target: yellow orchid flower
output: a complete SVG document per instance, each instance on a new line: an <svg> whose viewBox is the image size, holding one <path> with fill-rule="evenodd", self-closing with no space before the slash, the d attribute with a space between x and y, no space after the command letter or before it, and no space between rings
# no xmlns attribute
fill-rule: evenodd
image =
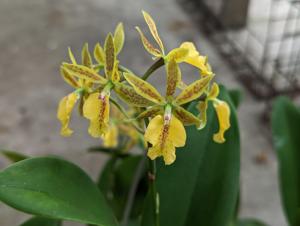
<svg viewBox="0 0 300 226"><path fill-rule="evenodd" d="M98 62L103 64L103 67L105 76L100 75L92 65L88 66L88 62L83 65L79 65L73 62L72 64L66 63L62 63L62 69L74 77L84 82L84 84L91 84L96 86L95 91L86 97L83 106L83 116L90 120L90 125L88 130L90 135L94 137L103 137L101 138L110 137L105 133L109 133L110 99L111 91L114 90L118 96L126 102L134 106L143 107L152 105L151 101L144 98L136 93L133 88L120 82L121 75L118 68L119 61L115 58L123 46L124 36L121 30L123 29L122 24L119 24L115 31L115 35L109 34L108 35L105 41L104 49L100 48L100 43L96 45L94 53ZM114 44L116 40L117 45Z"/></svg>
<svg viewBox="0 0 300 226"><path fill-rule="evenodd" d="M73 132L69 127L69 123L71 116L72 111L76 104L79 99L83 103L85 99L86 95L90 90L90 84L86 83L84 79L77 78L71 73L67 70L65 68L61 67L60 71L62 76L66 83L67 83L75 89L75 91L62 98L59 104L57 113L57 117L60 121L62 125L61 130L61 136L70 136ZM82 51L82 64L91 66L91 60L87 44L85 44ZM71 60L72 64L77 65L76 60L70 48L68 50L70 60ZM78 106L80 107L80 112L82 106Z"/></svg>
<svg viewBox="0 0 300 226"><path fill-rule="evenodd" d="M188 50L188 53L183 60L183 62L190 64L196 67L200 70L202 76L212 75L213 73L211 67L208 62L207 57L200 55L195 46L192 42L185 42L181 44L180 47L181 48Z"/></svg>
<svg viewBox="0 0 300 226"><path fill-rule="evenodd" d="M230 128L230 109L228 105L225 101L220 100L216 97L219 95L219 86L215 83L214 83L211 88L208 92L205 100L204 101L200 101L198 105L198 109L200 113L199 118L200 116L200 124L199 129L201 129L205 127L207 119L206 118L206 113L208 106L208 101L212 101L213 103L213 107L215 108L217 115L219 123L219 130L218 132L214 134L213 138L215 142L219 143L223 143L226 141L224 137L225 132Z"/></svg>
<svg viewBox="0 0 300 226"><path fill-rule="evenodd" d="M167 63L172 59L179 63L184 62L192 65L198 68L201 72L202 76L207 75L211 75L213 74L210 66L207 61L207 57L200 55L195 46L192 42L186 42L182 43L179 47L172 50L167 54L165 54L164 46L158 33L156 25L154 21L150 15L147 12L143 11L142 12L145 20L151 33L159 48L154 47L146 37L138 26L136 28L139 34L144 47L148 52L156 58L160 57L164 59L165 63ZM180 86L180 81L179 84Z"/></svg>
<svg viewBox="0 0 300 226"><path fill-rule="evenodd" d="M175 152L175 147L181 147L185 145L186 137L184 125L190 125L194 124L199 126L200 120L191 113L187 111L181 106L198 98L204 93L213 76L208 76L197 80L188 86L178 95L174 98L174 94L181 77L181 73L177 63L172 58L167 66L167 85L165 98L151 85L151 84L132 74L128 73L123 74L125 78L138 94L155 104L149 108L138 116L139 119L147 117L152 118L147 128L144 136L145 140L153 146L148 149L148 157L154 159L162 155L166 164L172 164L175 160L176 157Z"/></svg>
<svg viewBox="0 0 300 226"><path fill-rule="evenodd" d="M168 165L172 164L176 160L175 147L184 147L186 140L186 134L185 129L181 121L171 114L166 113L164 116L158 115L153 118L150 122L148 126L144 136L146 141L152 144L148 151L148 157L153 160L158 157L163 156L165 164Z"/></svg>
<svg viewBox="0 0 300 226"><path fill-rule="evenodd" d="M116 50L114 44L114 40L113 35L109 33L105 41L104 52L104 65L105 77L100 75L93 69L85 65L69 64L63 62L63 68L68 72L74 76L87 82L100 85L99 92L96 92L89 95L83 105L83 116L90 120L90 125L88 131L91 136L96 137L103 137L108 130L109 126L109 113L110 103L109 101L111 89L113 88L114 82L118 82L120 79L118 68L118 62L116 59Z"/></svg>
<svg viewBox="0 0 300 226"><path fill-rule="evenodd" d="M104 147L113 148L114 148L118 146L118 132L119 132L117 127L114 123L110 123L109 128L108 126L108 131L104 134L102 138L104 142L103 141Z"/></svg>
<svg viewBox="0 0 300 226"><path fill-rule="evenodd" d="M75 92L74 92L70 94L61 99L61 100L59 104L57 115L57 117L60 121L62 125L61 130L61 135L66 136L70 136L73 132L69 127L69 123L71 115L71 113L76 103L79 98L79 95Z"/></svg>

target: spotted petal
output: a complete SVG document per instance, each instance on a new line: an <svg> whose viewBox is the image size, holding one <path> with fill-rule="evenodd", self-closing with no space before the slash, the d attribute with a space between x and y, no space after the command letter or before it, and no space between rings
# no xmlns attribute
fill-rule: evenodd
<svg viewBox="0 0 300 226"><path fill-rule="evenodd" d="M92 60L88 47L88 43L85 43L83 48L82 51L82 64L87 67L90 68L92 67L93 63L92 64Z"/></svg>
<svg viewBox="0 0 300 226"><path fill-rule="evenodd" d="M209 83L213 77L214 76L206 76L196 81L188 86L177 96L176 101L177 104L180 105L184 104L196 99L201 96L209 84Z"/></svg>
<svg viewBox="0 0 300 226"><path fill-rule="evenodd" d="M119 63L120 62L116 61L115 64L112 76L111 75L111 80L115 83L120 81L120 76L121 78L120 74L119 69L118 71Z"/></svg>
<svg viewBox="0 0 300 226"><path fill-rule="evenodd" d="M130 83L137 93L150 101L151 101L157 104L162 104L164 103L164 99L159 93L152 85L138 77L130 73L124 73L124 76L126 80Z"/></svg>
<svg viewBox="0 0 300 226"><path fill-rule="evenodd" d="M62 68L66 70L68 73L81 79L84 79L91 82L104 84L108 81L107 80L95 72L94 70L82 65L77 65L65 63L63 63Z"/></svg>
<svg viewBox="0 0 300 226"><path fill-rule="evenodd" d="M153 37L158 44L160 48L162 51L162 52L164 51L164 47L162 42L158 34L158 33L155 22L154 21L152 18L147 12L143 11L142 11L144 18L146 22Z"/></svg>
<svg viewBox="0 0 300 226"><path fill-rule="evenodd" d="M179 106L176 106L173 113L184 125L196 125L198 127L200 124L200 120L194 115L188 111L183 108Z"/></svg>
<svg viewBox="0 0 300 226"><path fill-rule="evenodd" d="M89 96L85 102L83 108L83 113L84 117L90 120L90 125L88 131L90 135L97 138L102 136L106 133L108 129L109 117L109 100L110 94L105 92L99 93L98 92L90 95Z"/></svg>
<svg viewBox="0 0 300 226"><path fill-rule="evenodd" d="M79 95L76 93L74 92L68 95L63 98L62 98L59 104L57 113L57 117L60 121L62 126L61 128L61 132L60 132L62 136L70 136L73 132L69 127L69 123L71 116L72 111L76 103L79 98Z"/></svg>
<svg viewBox="0 0 300 226"><path fill-rule="evenodd" d="M105 73L108 79L110 79L114 73L115 65L116 61L116 57L115 50L114 42L112 34L108 34L107 38L106 38L104 47L105 57Z"/></svg>
<svg viewBox="0 0 300 226"><path fill-rule="evenodd" d="M137 30L139 34L143 45L146 50L147 51L151 54L156 57L158 57L162 56L162 53L149 42L149 40L148 40L138 26L137 28L136 26L136 30Z"/></svg>
<svg viewBox="0 0 300 226"><path fill-rule="evenodd" d="M217 100L216 99L213 103L213 105L216 111L219 122L219 130L218 132L214 134L213 138L215 142L220 143L224 143L225 141L224 134L230 127L230 109L228 105L225 101Z"/></svg>
<svg viewBox="0 0 300 226"><path fill-rule="evenodd" d="M137 118L138 119L151 118L159 114L163 114L163 108L160 106L156 105L156 106L149 107L149 108L138 115Z"/></svg>
<svg viewBox="0 0 300 226"><path fill-rule="evenodd" d="M198 107L199 113L199 117L198 115L200 122L200 123L198 127L199 130L204 128L206 126L207 120L207 114L208 102L206 101L200 101L198 104L197 109Z"/></svg>
<svg viewBox="0 0 300 226"><path fill-rule="evenodd" d="M173 96L176 90L176 88L181 80L181 73L180 69L174 59L170 59L172 60L168 62L167 67L167 85L166 96Z"/></svg>
<svg viewBox="0 0 300 226"><path fill-rule="evenodd" d="M132 106L139 107L147 107L153 105L153 103L147 99L138 94L134 89L134 88L131 87L122 83L116 83L114 89L114 90L121 99L128 104Z"/></svg>
<svg viewBox="0 0 300 226"><path fill-rule="evenodd" d="M68 72L68 71L63 68L60 68L60 72L64 80L71 86L76 89L80 87L80 85L76 78L69 73Z"/></svg>
<svg viewBox="0 0 300 226"><path fill-rule="evenodd" d="M175 147L181 147L185 145L186 139L186 133L184 127L180 121L174 116L166 122L163 117L163 116L159 115L151 120L147 128L144 136L146 141L152 144L148 151L148 157L153 160L159 156L163 156L166 165L172 164L176 158L175 151Z"/></svg>
<svg viewBox="0 0 300 226"><path fill-rule="evenodd" d="M99 64L104 65L105 61L105 54L103 49L99 43L98 42L95 46L94 51L94 56L96 60Z"/></svg>
<svg viewBox="0 0 300 226"><path fill-rule="evenodd" d="M122 49L124 44L125 38L124 30L123 25L122 23L119 23L116 28L114 34L114 40L116 55L118 55Z"/></svg>

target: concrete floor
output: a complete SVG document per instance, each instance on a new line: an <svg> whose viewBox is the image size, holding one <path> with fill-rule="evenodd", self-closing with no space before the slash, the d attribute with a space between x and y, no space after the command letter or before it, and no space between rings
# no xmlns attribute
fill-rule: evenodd
<svg viewBox="0 0 300 226"><path fill-rule="evenodd" d="M72 46L77 57L85 40L93 46L96 41L103 41L106 33L113 30L118 21L123 21L126 29L126 45L120 57L122 63L138 73L142 73L152 61L149 56L143 49L133 26L137 25L145 27L141 14L141 8L151 13L158 23L159 30L167 48L174 48L184 40L194 41L198 46L203 54L208 55L219 81L232 88L241 88L234 78L234 73L219 56L213 46L197 30L180 8L171 0L157 1L135 0L125 0L121 1L89 0L82 1L78 0L0 0L0 7L0 113L0 148L22 151L27 154L40 156L48 153L61 155L78 164L95 178L105 159L103 156L86 154L85 149L100 142L89 137L86 131L87 125L86 121L73 117L72 126L76 132L71 138L64 138L59 135L59 124L56 118L56 109L59 99L72 90L64 83L59 74L59 65L67 56L67 47ZM277 166L271 146L258 119L260 113L264 106L256 102L245 92L244 101L239 110L239 115L242 143L242 167L241 178L242 194L241 217L258 217L273 226L286 226L280 204L277 180ZM0 204L0 226L18 225L29 215L21 214L10 208ZM262 153L267 156L267 161L258 165L254 159ZM0 168L6 167L9 163L0 158ZM151 80L161 89L160 81L156 78ZM74 223L67 223L64 225L79 225ZM186 68L185 73L192 72Z"/></svg>

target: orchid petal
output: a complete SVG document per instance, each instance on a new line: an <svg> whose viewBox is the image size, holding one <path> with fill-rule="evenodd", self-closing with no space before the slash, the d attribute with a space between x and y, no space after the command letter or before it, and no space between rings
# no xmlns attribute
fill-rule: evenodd
<svg viewBox="0 0 300 226"><path fill-rule="evenodd" d="M124 73L124 76L126 80L130 83L137 93L150 101L151 101L157 104L162 104L164 103L164 99L159 93L152 85L138 77L130 73Z"/></svg>
<svg viewBox="0 0 300 226"><path fill-rule="evenodd" d="M147 12L143 11L142 11L144 18L146 22L153 37L159 46L163 53L164 51L164 47L162 42L160 38L157 30L156 25L153 19L152 18Z"/></svg>
<svg viewBox="0 0 300 226"><path fill-rule="evenodd" d="M230 127L230 109L228 105L225 101L217 100L215 101L214 101L213 105L216 111L219 122L219 130L218 132L214 134L213 138L215 142L220 143L224 143L225 141L224 134Z"/></svg>
<svg viewBox="0 0 300 226"><path fill-rule="evenodd" d="M119 23L116 28L114 33L114 37L115 51L116 55L118 55L122 49L124 44L125 38L124 30L123 25L122 23Z"/></svg>
<svg viewBox="0 0 300 226"><path fill-rule="evenodd" d="M181 80L181 73L180 69L174 59L172 59L172 60L168 62L167 67L167 86L166 95L167 97L172 96L173 96L176 90L176 88Z"/></svg>
<svg viewBox="0 0 300 226"><path fill-rule="evenodd" d="M152 102L138 94L135 90L135 89L129 86L122 83L116 83L114 87L114 90L121 99L128 104L132 106L141 107L147 107L154 104Z"/></svg>
<svg viewBox="0 0 300 226"><path fill-rule="evenodd" d="M104 84L108 81L107 80L95 72L94 70L82 65L77 65L65 63L63 63L62 68L68 72L68 73L77 77L81 79L84 79L91 82Z"/></svg>
<svg viewBox="0 0 300 226"><path fill-rule="evenodd" d="M95 46L94 51L94 56L96 60L99 64L104 65L105 61L105 54L103 49L99 43L98 42Z"/></svg>
<svg viewBox="0 0 300 226"><path fill-rule="evenodd" d="M88 131L90 135L97 138L102 136L106 133L108 129L109 117L109 107L110 109L109 100L110 95L111 94L102 92L100 93L97 92L90 95L89 96L85 102L83 108L83 113L84 117L90 120L90 125Z"/></svg>
<svg viewBox="0 0 300 226"><path fill-rule="evenodd" d="M112 34L108 34L107 38L106 38L104 47L105 57L105 73L108 79L110 79L114 73L115 66L116 60L115 49L114 42Z"/></svg>
<svg viewBox="0 0 300 226"><path fill-rule="evenodd" d="M146 50L147 51L151 54L155 56L155 57L159 57L162 56L162 53L149 42L149 40L148 40L138 26L137 28L136 26L136 30L137 30L139 34L143 45Z"/></svg>
<svg viewBox="0 0 300 226"><path fill-rule="evenodd" d="M189 102L196 99L201 96L209 84L209 83L213 77L214 76L208 76L203 78L202 78L194 82L185 88L176 98L176 103L179 105L181 105Z"/></svg>
<svg viewBox="0 0 300 226"><path fill-rule="evenodd" d="M76 103L79 98L79 95L76 93L74 92L70 94L69 95L62 98L59 104L57 113L57 117L60 121L62 126L61 128L61 132L60 132L62 136L69 136L74 132L69 128L69 124L71 116L72 111Z"/></svg>

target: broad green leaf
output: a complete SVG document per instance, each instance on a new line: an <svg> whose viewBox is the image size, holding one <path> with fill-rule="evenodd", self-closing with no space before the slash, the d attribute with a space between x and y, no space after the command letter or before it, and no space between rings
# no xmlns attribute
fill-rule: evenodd
<svg viewBox="0 0 300 226"><path fill-rule="evenodd" d="M53 219L46 218L42 217L32 217L32 218L21 224L20 226L62 226L61 221Z"/></svg>
<svg viewBox="0 0 300 226"><path fill-rule="evenodd" d="M93 153L97 152L116 156L120 158L129 156L129 154L128 153L124 153L120 152L120 148L111 148L100 146L96 146L94 147L90 147L88 150L88 152L92 152Z"/></svg>
<svg viewBox="0 0 300 226"><path fill-rule="evenodd" d="M243 99L243 95L241 90L237 89L231 89L233 90L228 90L229 96L230 96L233 103L236 108L237 109L240 105Z"/></svg>
<svg viewBox="0 0 300 226"><path fill-rule="evenodd" d="M268 225L259 220L253 219L240 219L242 220L238 220L238 223L237 221L236 226L268 226Z"/></svg>
<svg viewBox="0 0 300 226"><path fill-rule="evenodd" d="M300 110L295 106L286 98L282 97L277 99L274 105L272 115L272 129L274 145L277 153L279 164L279 170L281 191L282 201L287 219L291 226L296 226L300 225L300 141L299 137L300 131Z"/></svg>
<svg viewBox="0 0 300 226"><path fill-rule="evenodd" d="M112 190L111 192L112 187L114 184L114 180L115 176L114 172L116 163L118 162L118 158L117 158L114 156L112 156L106 163L104 167L101 171L97 184L98 184L98 187L104 195L106 199L109 199L109 195L110 197Z"/></svg>
<svg viewBox="0 0 300 226"><path fill-rule="evenodd" d="M221 87L221 93L220 98L229 102L232 113L231 116L231 127L226 133L226 142L222 144L213 143L213 135L218 129L218 122L217 117L210 103L207 114L208 118L207 125L203 130L198 131L194 126L186 127L187 135L187 142L185 147L180 148L176 151L177 159L171 166L165 166L161 159L157 161L158 165L157 174L157 184L160 200L160 225L185 226L228 226L234 214L238 194L239 184L240 148L238 124L235 110L225 89ZM142 222L142 226L153 226L151 215L152 207L147 201ZM188 108L194 113L195 103Z"/></svg>
<svg viewBox="0 0 300 226"><path fill-rule="evenodd" d="M27 213L51 218L75 221L103 226L117 226L116 221L111 211L108 207L104 198L97 187L88 176L88 175L77 166L67 161L61 159L50 157L44 157L40 158L32 158L14 164L0 172L0 200L14 208Z"/></svg>
<svg viewBox="0 0 300 226"><path fill-rule="evenodd" d="M0 150L0 154L2 155L12 162L16 162L29 158L29 156L13 151L5 150Z"/></svg>
<svg viewBox="0 0 300 226"><path fill-rule="evenodd" d="M122 219L126 204L129 191L133 182L134 177L138 166L141 160L141 156L130 156L120 159L113 157L108 161L103 169L100 177L99 178L98 185L100 189L105 195L108 202L114 211L114 212L118 219ZM146 174L143 169L142 175L139 181L138 187L133 206L131 213L131 219L134 219L141 214L143 200L147 190L146 181Z"/></svg>

